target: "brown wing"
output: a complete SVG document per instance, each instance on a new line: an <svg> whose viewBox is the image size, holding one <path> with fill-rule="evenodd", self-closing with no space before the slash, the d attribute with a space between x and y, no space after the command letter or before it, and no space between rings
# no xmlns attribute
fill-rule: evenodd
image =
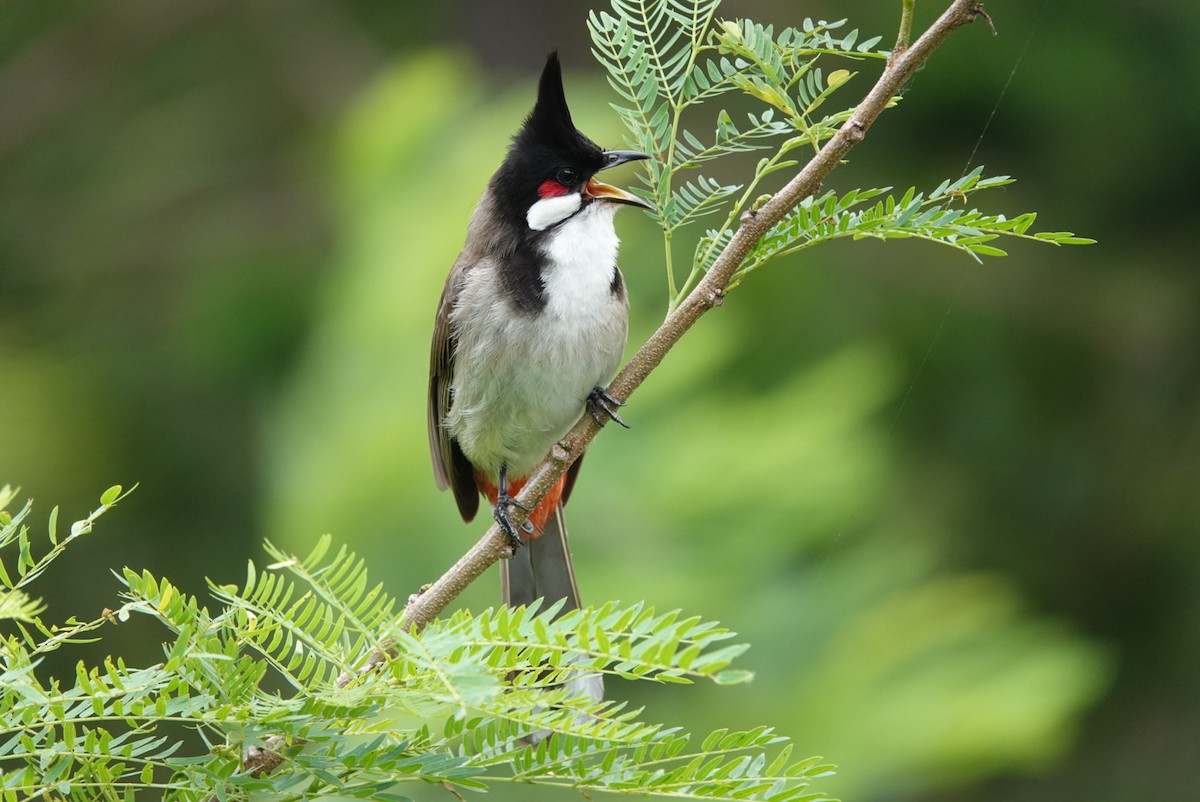
<svg viewBox="0 0 1200 802"><path fill-rule="evenodd" d="M443 424L450 407L450 388L453 371L455 351L455 340L450 314L471 264L465 264L461 256L450 272L439 303L432 342L428 402L428 433L435 481L439 489L452 488L463 521L471 521L477 513L479 505L479 492L471 465Z"/></svg>

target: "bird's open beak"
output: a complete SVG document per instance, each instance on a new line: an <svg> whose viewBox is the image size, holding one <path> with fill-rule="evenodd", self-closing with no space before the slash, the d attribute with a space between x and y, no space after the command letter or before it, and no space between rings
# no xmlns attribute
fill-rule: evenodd
<svg viewBox="0 0 1200 802"><path fill-rule="evenodd" d="M584 193L587 197L606 200L612 202L637 206L653 211L654 207L651 203L625 190L601 182L592 177L584 187ZM635 151L608 151L604 153L605 165L600 169L605 170L632 161L641 160L650 158L647 154Z"/></svg>
<svg viewBox="0 0 1200 802"><path fill-rule="evenodd" d="M649 210L654 210L653 204L625 190L601 182L593 178L588 180L584 188L584 193L586 197L624 204L637 206Z"/></svg>

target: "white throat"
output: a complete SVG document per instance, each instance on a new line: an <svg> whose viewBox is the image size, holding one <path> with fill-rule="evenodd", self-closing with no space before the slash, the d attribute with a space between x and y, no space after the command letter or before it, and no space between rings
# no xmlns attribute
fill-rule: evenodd
<svg viewBox="0 0 1200 802"><path fill-rule="evenodd" d="M566 319L588 319L610 313L612 301L612 286L619 242L612 222L617 206L607 203L595 203L565 222L547 237L543 250L549 262L542 273L549 312Z"/></svg>

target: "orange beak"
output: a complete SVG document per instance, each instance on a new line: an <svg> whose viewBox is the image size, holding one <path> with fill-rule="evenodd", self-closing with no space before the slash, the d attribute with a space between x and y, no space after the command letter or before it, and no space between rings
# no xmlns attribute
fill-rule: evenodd
<svg viewBox="0 0 1200 802"><path fill-rule="evenodd" d="M653 211L653 205L647 201L627 191L601 182L592 177L585 185L583 193L585 197L617 203L636 206Z"/></svg>

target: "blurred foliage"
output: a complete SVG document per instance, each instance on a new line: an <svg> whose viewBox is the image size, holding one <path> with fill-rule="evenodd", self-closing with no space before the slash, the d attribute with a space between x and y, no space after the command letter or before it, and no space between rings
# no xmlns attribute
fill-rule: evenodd
<svg viewBox="0 0 1200 802"><path fill-rule="evenodd" d="M725 307L695 328L629 405L633 432L607 432L594 443L568 512L585 600L638 599L715 616L748 639L755 683L703 699L613 685L660 719L752 726L769 721L842 768L826 787L852 799L1005 800L1191 798L1200 781L1197 761L1200 592L1200 282L1191 253L1198 160L1178 144L1200 136L1200 64L1190 36L1200 25L1200 7L1179 0L1102 15L1080 2L1013 2L992 11L1000 36L976 25L955 35L831 180L833 187L927 185L979 163L1020 180L1003 191L1005 208L1038 208L1046 225L1100 238L1101 245L1079 251L1016 246L988 267L916 242L834 243L753 274ZM0 477L82 512L100 482L142 483L122 508L121 535L83 541L46 572L48 618L112 606L118 588L102 569L127 565L173 576L186 591L237 579L263 534L302 553L326 530L351 542L398 596L435 576L476 536L432 485L422 421L429 330L437 297L475 200L532 100L530 74L553 45L563 52L575 122L603 144L621 141L610 93L588 56L583 8L551 3L203 2L184 4L9 1L0 11ZM619 216L637 343L655 326L665 301L657 232L644 216ZM899 4L811 2L800 11L884 34L894 28ZM795 25L790 3L729 3L727 13ZM495 601L485 580L463 602L475 610ZM158 644L117 631L151 655ZM918 3L918 25L935 8Z"/></svg>

